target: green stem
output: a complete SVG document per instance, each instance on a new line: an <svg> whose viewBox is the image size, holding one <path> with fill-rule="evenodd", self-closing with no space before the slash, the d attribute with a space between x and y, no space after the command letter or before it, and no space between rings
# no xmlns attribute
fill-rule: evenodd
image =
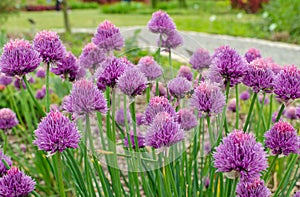
<svg viewBox="0 0 300 197"><path fill-rule="evenodd" d="M86 130L89 141L90 148L92 152L93 156L96 156L95 150L93 142L93 137L91 131L90 123L90 119L89 114L86 114L86 123L85 127L86 125Z"/></svg>
<svg viewBox="0 0 300 197"><path fill-rule="evenodd" d="M152 84L149 83L146 89L146 100L148 104L150 101L150 85ZM125 111L125 110L124 109L124 111Z"/></svg>
<svg viewBox="0 0 300 197"><path fill-rule="evenodd" d="M156 79L156 91L155 92L156 96L159 96L159 86L158 79ZM168 90L167 91L168 93Z"/></svg>
<svg viewBox="0 0 300 197"><path fill-rule="evenodd" d="M209 130L210 144L213 145L214 143L214 134L211 127L210 116L207 116L208 132Z"/></svg>
<svg viewBox="0 0 300 197"><path fill-rule="evenodd" d="M243 128L243 131L246 132L249 124L250 120L254 105L255 101L257 97L257 93L255 92L252 98L249 110L247 116L247 118L245 124Z"/></svg>
<svg viewBox="0 0 300 197"><path fill-rule="evenodd" d="M238 129L239 127L239 95L238 86L237 84L235 88L236 92L236 119L235 128Z"/></svg>
<svg viewBox="0 0 300 197"><path fill-rule="evenodd" d="M171 48L169 48L169 57L168 55L169 64L171 71L171 78L175 77L174 76L174 74L172 64L172 59L171 52Z"/></svg>
<svg viewBox="0 0 300 197"><path fill-rule="evenodd" d="M279 121L284 110L285 106L286 105L282 104L280 109L276 118L276 121L274 122L278 122Z"/></svg>
<svg viewBox="0 0 300 197"><path fill-rule="evenodd" d="M49 87L49 78L50 66L50 62L47 63L46 76L46 112L49 113L50 111L50 102Z"/></svg>
<svg viewBox="0 0 300 197"><path fill-rule="evenodd" d="M139 152L138 140L137 135L136 121L135 106L135 101L133 100L130 105L130 110L132 118L133 129L134 133L134 142L136 151Z"/></svg>
<svg viewBox="0 0 300 197"><path fill-rule="evenodd" d="M270 95L270 100L269 113L269 117L268 121L267 130L269 130L271 125L272 119L272 115L273 111L272 113L273 107L273 94Z"/></svg>
<svg viewBox="0 0 300 197"><path fill-rule="evenodd" d="M8 93L14 109L17 115L19 121L21 125L24 125L24 123L21 116L18 108L16 104L15 99L11 90L11 87L9 86L7 86Z"/></svg>
<svg viewBox="0 0 300 197"><path fill-rule="evenodd" d="M61 197L66 197L64 189L63 179L62 172L63 174L63 169L61 168L63 168L62 164L61 153L58 151L56 154L57 163L58 177L58 182L59 192Z"/></svg>
<svg viewBox="0 0 300 197"><path fill-rule="evenodd" d="M39 103L33 94L32 90L29 83L28 82L25 75L23 77L23 81L25 82L27 89L31 98L38 109L40 111L41 115L45 116L46 115L44 111ZM20 89L21 88L23 89L21 85Z"/></svg>
<svg viewBox="0 0 300 197"><path fill-rule="evenodd" d="M225 94L226 98L226 106L225 104L223 112L224 118L224 122L225 134L227 135L229 133L228 124L226 116L226 110L228 102L229 93L230 87L230 80L228 80L226 84L226 96Z"/></svg>
<svg viewBox="0 0 300 197"><path fill-rule="evenodd" d="M273 159L269 168L268 169L267 173L264 175L263 179L267 185L267 183L270 177L272 171L276 163L277 157L278 159L278 153Z"/></svg>

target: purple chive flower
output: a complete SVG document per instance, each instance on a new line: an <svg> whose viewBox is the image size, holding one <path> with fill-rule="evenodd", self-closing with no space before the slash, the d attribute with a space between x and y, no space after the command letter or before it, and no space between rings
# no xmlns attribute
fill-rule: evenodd
<svg viewBox="0 0 300 197"><path fill-rule="evenodd" d="M102 113L106 113L107 111L107 103L102 92L99 90L97 88L92 82L85 79L81 79L73 84L73 87L70 94L65 100L63 104L63 108L68 112L73 114L75 118L76 117L92 113L95 111L98 111Z"/></svg>
<svg viewBox="0 0 300 197"><path fill-rule="evenodd" d="M296 115L300 120L300 105L296 107Z"/></svg>
<svg viewBox="0 0 300 197"><path fill-rule="evenodd" d="M0 85L2 85L6 86L12 83L13 79L12 77L8 76L3 73L0 73Z"/></svg>
<svg viewBox="0 0 300 197"><path fill-rule="evenodd" d="M160 44L160 39L158 39L157 43L159 47L161 43L161 47L167 48L168 50L170 49L174 49L181 45L183 43L183 39L181 35L180 35L178 31L175 30L171 32L167 35L166 39L162 38L161 42Z"/></svg>
<svg viewBox="0 0 300 197"><path fill-rule="evenodd" d="M8 76L22 76L35 70L39 65L41 61L38 52L34 50L33 46L29 43L29 41L22 40L16 39L18 40L11 40L4 46L2 55L0 58L0 71Z"/></svg>
<svg viewBox="0 0 300 197"><path fill-rule="evenodd" d="M174 119L174 117L166 112L159 112L155 117L151 125L146 134L145 140L147 145L157 149L159 148L172 146L174 144L184 139L184 130L180 128L180 126Z"/></svg>
<svg viewBox="0 0 300 197"><path fill-rule="evenodd" d="M20 87L21 84L19 83L22 83L22 88L25 89L27 88L25 82L24 81L19 79L20 78L15 78L14 83L15 88L18 90L20 90L21 86Z"/></svg>
<svg viewBox="0 0 300 197"><path fill-rule="evenodd" d="M77 58L70 52L68 52L61 61L61 63L55 67L52 67L50 71L57 75L61 75L62 78L66 79L68 75L70 81L74 81L78 72L79 68L79 67L77 63Z"/></svg>
<svg viewBox="0 0 300 197"><path fill-rule="evenodd" d="M184 98L185 94L191 89L192 83L185 78L181 77L177 77L168 82L167 86L169 90L171 95L177 98Z"/></svg>
<svg viewBox="0 0 300 197"><path fill-rule="evenodd" d="M143 125L144 123L144 114L139 112L137 113L136 114L136 122L137 126Z"/></svg>
<svg viewBox="0 0 300 197"><path fill-rule="evenodd" d="M165 86L160 82L158 84L158 96L161 96L166 97L167 95L167 90ZM156 95L156 84L153 85L151 90L154 95Z"/></svg>
<svg viewBox="0 0 300 197"><path fill-rule="evenodd" d="M209 187L210 183L210 178L208 177L204 177L204 185L206 189Z"/></svg>
<svg viewBox="0 0 300 197"><path fill-rule="evenodd" d="M226 172L229 178L235 178L240 175L243 180L249 180L260 177L260 173L268 167L266 155L264 151L262 144L256 142L255 138L252 134L246 133L238 130L234 130L234 131L224 138L222 143L218 146L213 154L214 161L214 165L217 169L218 172Z"/></svg>
<svg viewBox="0 0 300 197"><path fill-rule="evenodd" d="M48 31L44 30L36 34L35 39L34 37L33 43L34 49L40 53L40 56L43 60L43 62L48 63L57 63L59 64L60 62L64 57L66 53L66 50L59 37L56 32Z"/></svg>
<svg viewBox="0 0 300 197"><path fill-rule="evenodd" d="M5 131L6 131L13 128L14 127L19 123L16 117L16 115L11 109L7 108L3 108L1 109L0 110L0 129L4 130Z"/></svg>
<svg viewBox="0 0 300 197"><path fill-rule="evenodd" d="M233 112L236 112L236 99L234 98L232 99L228 102L228 104L227 109Z"/></svg>
<svg viewBox="0 0 300 197"><path fill-rule="evenodd" d="M145 111L144 116L145 114L144 118L145 124L149 124L152 123L153 120L156 115L160 112L166 112L172 116L175 116L176 114L175 110L169 102L167 98L155 96L151 98L149 103Z"/></svg>
<svg viewBox="0 0 300 197"><path fill-rule="evenodd" d="M79 80L85 77L86 73L86 69L82 67L79 67L78 71L76 75L76 80Z"/></svg>
<svg viewBox="0 0 300 197"><path fill-rule="evenodd" d="M35 188L35 182L31 177L26 175L21 171L15 167L12 167L11 169L7 171L7 174L0 178L0 196L11 197L17 197L28 196Z"/></svg>
<svg viewBox="0 0 300 197"><path fill-rule="evenodd" d="M138 147L141 148L145 147L145 137L138 132L137 131L137 135ZM135 138L134 133L132 130L130 133L130 139L132 148L135 149ZM124 143L125 147L129 148L129 141L127 135L126 136L124 140Z"/></svg>
<svg viewBox="0 0 300 197"><path fill-rule="evenodd" d="M89 69L90 68L97 68L100 64L102 62L105 60L105 52L103 49L99 48L93 43L88 43L83 49L81 54L79 57L79 63L81 67Z"/></svg>
<svg viewBox="0 0 300 197"><path fill-rule="evenodd" d="M259 93L257 92L263 91L268 93L272 93L273 86L272 84L275 76L273 72L266 62L261 58L253 60L249 65L248 63L248 68L245 75L243 79L243 83L247 86L252 88L254 92Z"/></svg>
<svg viewBox="0 0 300 197"><path fill-rule="evenodd" d="M298 70L296 66L292 65L290 66L285 66L283 70L275 76L273 83L274 92L277 96L278 99L287 104L290 100L294 100L298 98L300 98L300 70Z"/></svg>
<svg viewBox="0 0 300 197"><path fill-rule="evenodd" d="M275 75L276 75L284 68L279 65L275 63L271 57L268 58L265 58L264 60L268 65L269 69L270 67L271 69Z"/></svg>
<svg viewBox="0 0 300 197"><path fill-rule="evenodd" d="M52 154L58 151L63 152L67 148L78 148L78 144L81 137L74 123L70 121L67 117L63 116L60 112L56 111L52 111L46 115L38 125L38 128L34 131L36 140L32 143L38 146L39 150L43 150Z"/></svg>
<svg viewBox="0 0 300 197"><path fill-rule="evenodd" d="M243 181L239 182L236 189L237 197L267 197L271 196L271 193L269 189L264 185L264 181L258 178L252 181Z"/></svg>
<svg viewBox="0 0 300 197"><path fill-rule="evenodd" d="M165 12L161 10L158 11L153 13L152 16L151 20L148 22L148 26L149 30L153 33L165 34L167 35L174 31L176 28L175 24L170 16Z"/></svg>
<svg viewBox="0 0 300 197"><path fill-rule="evenodd" d="M7 164L11 167L12 166L12 162L10 158L11 157L6 156L2 151L1 149L0 152L0 162L1 160L0 165L0 177L2 177L5 173L6 175L7 170L8 170L4 164L3 164L2 160L5 160Z"/></svg>
<svg viewBox="0 0 300 197"><path fill-rule="evenodd" d="M184 108L182 109L180 109L177 113L177 121L182 129L187 131L197 126L197 119L195 115L194 115L192 110Z"/></svg>
<svg viewBox="0 0 300 197"><path fill-rule="evenodd" d="M138 68L134 67L126 70L123 75L120 76L118 80L118 86L121 91L125 94L131 97L135 97L137 95L141 95L144 90L146 89L147 79L144 75Z"/></svg>
<svg viewBox="0 0 300 197"><path fill-rule="evenodd" d="M92 39L92 42L100 48L106 51L119 50L124 46L124 41L120 32L119 28L118 28L108 20L105 20L104 22L100 24L97 30Z"/></svg>
<svg viewBox="0 0 300 197"><path fill-rule="evenodd" d="M283 154L287 156L288 155L292 153L298 154L299 152L299 137L297 136L297 132L290 123L281 121L275 123L271 129L265 133L265 141L266 147L270 148L271 149L273 154Z"/></svg>
<svg viewBox="0 0 300 197"><path fill-rule="evenodd" d="M268 97L266 96L265 95L264 104L265 105L269 104L270 101ZM260 103L264 102L263 101L264 96L263 95L259 95L258 98Z"/></svg>
<svg viewBox="0 0 300 197"><path fill-rule="evenodd" d="M231 87L241 82L247 70L247 64L246 60L241 57L236 51L228 46L221 46L215 50L215 52L212 58L212 64L210 65L209 72L208 76L211 81L221 83L223 79L226 86L228 80L230 80L230 85Z"/></svg>
<svg viewBox="0 0 300 197"><path fill-rule="evenodd" d="M156 62L152 56L145 56L140 59L137 65L141 72L144 73L148 80L154 80L162 75L162 69L160 65Z"/></svg>
<svg viewBox="0 0 300 197"><path fill-rule="evenodd" d="M46 74L46 73L45 69L41 67L42 68L37 69L36 74L37 77L40 78L45 78Z"/></svg>
<svg viewBox="0 0 300 197"><path fill-rule="evenodd" d="M117 111L116 116L116 120L115 118L116 123L122 126L125 126L124 110L125 109L121 108ZM127 118L127 123L131 123L131 115L129 110L127 108L126 112Z"/></svg>
<svg viewBox="0 0 300 197"><path fill-rule="evenodd" d="M208 51L202 48L200 48L196 50L191 57L189 63L193 66L191 67L199 72L203 69L206 68L208 68L211 63L212 60L210 55Z"/></svg>
<svg viewBox="0 0 300 197"><path fill-rule="evenodd" d="M220 88L215 84L209 82L203 81L205 82L200 82L200 83L194 90L194 92L190 100L190 105L196 109L201 113L205 113L209 116L213 114L218 114L222 112L223 108L225 105L225 97Z"/></svg>
<svg viewBox="0 0 300 197"><path fill-rule="evenodd" d="M288 119L293 120L297 119L298 118L296 114L296 108L294 106L291 106L287 107L283 115Z"/></svg>
<svg viewBox="0 0 300 197"><path fill-rule="evenodd" d="M46 86L43 86L41 89L37 90L36 94L36 98L39 99L43 99L45 97L46 93ZM52 89L49 89L49 93L51 94L52 93Z"/></svg>
<svg viewBox="0 0 300 197"><path fill-rule="evenodd" d="M250 95L249 90L245 90L247 91L243 91L240 95L240 99L245 101L249 99L250 97Z"/></svg>
<svg viewBox="0 0 300 197"><path fill-rule="evenodd" d="M100 90L105 90L107 85L108 87L114 88L117 83L117 81L119 78L125 71L128 67L124 62L119 59L115 57L111 57L113 58L107 58L103 63L103 67L99 67L96 72L98 76L97 79L97 85Z"/></svg>
<svg viewBox="0 0 300 197"><path fill-rule="evenodd" d="M183 77L187 79L188 81L192 81L193 79L193 73L191 71L190 67L186 66L181 66L178 72L177 78L178 77Z"/></svg>
<svg viewBox="0 0 300 197"><path fill-rule="evenodd" d="M296 193L295 191L294 197L300 197L300 191L299 189Z"/></svg>
<svg viewBox="0 0 300 197"><path fill-rule="evenodd" d="M244 56L248 63L249 63L256 59L261 58L261 55L259 50L255 48L250 48L245 54Z"/></svg>

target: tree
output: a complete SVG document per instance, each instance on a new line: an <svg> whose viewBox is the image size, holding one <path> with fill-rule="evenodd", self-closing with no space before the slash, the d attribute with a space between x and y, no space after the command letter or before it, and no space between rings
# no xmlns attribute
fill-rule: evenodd
<svg viewBox="0 0 300 197"><path fill-rule="evenodd" d="M67 0L62 0L62 8L64 20L65 29L66 33L71 33L71 29L68 15L68 7Z"/></svg>

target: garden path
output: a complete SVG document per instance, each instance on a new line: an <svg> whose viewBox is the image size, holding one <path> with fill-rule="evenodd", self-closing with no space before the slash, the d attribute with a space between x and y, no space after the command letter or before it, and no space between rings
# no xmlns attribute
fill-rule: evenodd
<svg viewBox="0 0 300 197"><path fill-rule="evenodd" d="M224 35L215 35L197 32L193 32L181 31L184 41L184 45L175 50L174 54L182 59L187 63L192 52L201 47L206 49L212 53L215 49L222 45L229 45L237 50L240 54L244 54L249 48L254 47L260 50L263 57L272 57L275 62L280 65L294 64L300 67L300 45L289 44L280 42L276 42L252 38L248 38L236 37ZM138 42L140 47L156 48L156 43L158 38L157 34L150 33L147 28L143 27L136 26L134 27L121 27L120 29L125 39L131 37L137 29L141 29L141 31L138 35ZM94 33L97 28L80 28L76 29L72 29L74 33L84 33L82 32L90 33Z"/></svg>

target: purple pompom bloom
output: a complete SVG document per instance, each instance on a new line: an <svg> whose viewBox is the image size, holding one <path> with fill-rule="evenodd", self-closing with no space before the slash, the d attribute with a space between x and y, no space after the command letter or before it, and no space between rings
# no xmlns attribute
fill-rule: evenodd
<svg viewBox="0 0 300 197"><path fill-rule="evenodd" d="M243 181L239 182L236 189L237 197L267 197L271 196L271 193L269 189L264 185L264 181L258 178L252 181Z"/></svg>
<svg viewBox="0 0 300 197"><path fill-rule="evenodd" d="M141 148L145 147L145 137L138 132L137 131L137 136L136 136L138 144L138 147ZM132 148L135 149L135 138L134 133L132 130L130 133L130 140ZM124 140L124 143L125 147L129 148L129 141L127 135L126 136Z"/></svg>
<svg viewBox="0 0 300 197"><path fill-rule="evenodd" d="M296 107L296 115L300 120L300 105Z"/></svg>
<svg viewBox="0 0 300 197"><path fill-rule="evenodd" d="M4 46L2 55L0 58L0 68L1 72L6 74L8 76L22 76L33 71L38 67L41 62L41 60L37 51L35 51L33 47L28 41L22 40L16 39L18 40L11 40Z"/></svg>
<svg viewBox="0 0 300 197"><path fill-rule="evenodd" d="M180 126L174 119L174 117L166 112L159 112L155 117L151 125L146 134L146 145L150 146L157 149L157 148L168 147L184 139L184 130L180 128Z"/></svg>
<svg viewBox="0 0 300 197"><path fill-rule="evenodd" d="M177 98L184 98L185 94L190 90L192 85L190 81L189 81L185 78L181 77L177 77L168 82L167 86L169 90L171 95Z"/></svg>
<svg viewBox="0 0 300 197"><path fill-rule="evenodd" d="M125 109L121 108L117 111L116 116L116 120L115 118L116 123L122 126L125 126L124 110ZM127 123L131 123L131 115L129 110L127 108L126 112L127 118Z"/></svg>
<svg viewBox="0 0 300 197"><path fill-rule="evenodd" d="M224 84L226 85L229 80L230 80L230 85L231 87L241 82L247 70L247 64L246 60L241 57L236 51L228 46L221 46L215 50L215 52L212 58L212 64L210 65L209 72L209 79L214 82L222 83L222 80L224 80Z"/></svg>
<svg viewBox="0 0 300 197"><path fill-rule="evenodd" d="M177 113L177 121L182 129L187 131L197 126L197 119L195 115L194 115L192 110L184 108L182 109L180 109Z"/></svg>
<svg viewBox="0 0 300 197"><path fill-rule="evenodd" d="M161 10L158 11L153 13L152 16L151 20L148 22L148 26L149 30L153 33L165 34L167 35L173 32L176 28L175 24L170 16L165 12Z"/></svg>
<svg viewBox="0 0 300 197"><path fill-rule="evenodd" d="M261 58L261 55L259 50L255 48L250 48L245 54L245 56L244 56L248 63L249 63L256 59Z"/></svg>
<svg viewBox="0 0 300 197"><path fill-rule="evenodd" d="M268 66L268 65L264 60L260 58L261 59L257 59L253 60L249 65L248 63L248 68L245 75L243 79L243 83L247 86L252 88L254 92L259 93L257 92L263 91L268 93L272 92L273 86L272 84L275 76L272 70Z"/></svg>
<svg viewBox="0 0 300 197"><path fill-rule="evenodd" d="M24 172L20 171L16 167L12 167L11 169L7 171L7 174L0 178L0 196L11 197L19 197L28 196L35 188L35 182L31 177L24 174Z"/></svg>
<svg viewBox="0 0 300 197"><path fill-rule="evenodd" d="M121 60L115 57L111 57L113 58L108 58L104 61L102 65L104 67L99 67L96 72L98 76L97 79L97 85L100 90L105 90L107 85L108 87L114 88L117 83L117 81L119 78L125 71L128 67L128 65L126 64Z"/></svg>
<svg viewBox="0 0 300 197"><path fill-rule="evenodd" d="M22 88L25 89L27 88L25 83L22 79L20 80L19 78L15 78L14 83L15 88L18 90L20 90L21 86L20 86L22 83Z"/></svg>
<svg viewBox="0 0 300 197"><path fill-rule="evenodd" d="M83 48L82 53L79 57L80 66L86 68L94 68L94 70L99 66L101 62L103 62L105 59L105 52L103 49L99 48L93 43L89 43Z"/></svg>
<svg viewBox="0 0 300 197"><path fill-rule="evenodd" d="M40 56L43 60L43 62L48 63L57 63L59 64L60 62L64 57L66 53L66 50L59 37L56 32L48 31L44 30L36 34L35 39L34 37L33 43L34 49L40 53Z"/></svg>
<svg viewBox="0 0 300 197"><path fill-rule="evenodd" d="M0 151L0 162L1 160L0 165L0 177L2 177L5 173L6 175L7 170L8 170L2 161L3 160L5 160L9 167L10 166L11 168L12 163L11 159L9 159L11 158L5 155L4 154L1 149Z"/></svg>
<svg viewBox="0 0 300 197"><path fill-rule="evenodd" d="M296 192L294 196L295 197L300 197L300 190Z"/></svg>
<svg viewBox="0 0 300 197"><path fill-rule="evenodd" d="M294 120L298 118L296 114L296 108L294 106L290 106L288 107L287 107L284 113L284 116L289 119L292 120Z"/></svg>
<svg viewBox="0 0 300 197"><path fill-rule="evenodd" d="M45 69L41 67L42 68L37 69L36 74L37 77L40 78L45 78L46 74L46 73Z"/></svg>
<svg viewBox="0 0 300 197"><path fill-rule="evenodd" d="M6 131L13 128L14 127L19 123L16 117L16 115L11 109L7 108L3 108L1 109L0 110L0 129L4 130L5 131Z"/></svg>
<svg viewBox="0 0 300 197"><path fill-rule="evenodd" d="M70 52L68 52L61 61L61 63L55 67L52 67L50 71L57 75L61 75L61 77L65 79L69 76L69 80L72 81L74 81L78 72L79 68L78 64L77 63L77 58Z"/></svg>
<svg viewBox="0 0 300 197"><path fill-rule="evenodd" d="M43 150L53 155L56 151L63 152L67 148L78 148L78 144L81 137L74 123L71 122L67 117L63 116L60 112L56 111L52 111L46 115L38 125L38 128L34 131L36 140L32 143L38 146L39 150Z"/></svg>
<svg viewBox="0 0 300 197"><path fill-rule="evenodd" d="M180 35L178 31L175 30L171 32L167 35L166 39L162 38L162 40L160 44L160 40L159 38L157 42L158 46L161 44L161 47L167 48L168 50L170 49L174 49L176 48L183 43L183 39L181 35Z"/></svg>
<svg viewBox="0 0 300 197"><path fill-rule="evenodd" d="M240 94L240 99L245 101L249 99L250 98L250 94L248 90L244 91Z"/></svg>
<svg viewBox="0 0 300 197"><path fill-rule="evenodd" d="M121 91L125 94L131 97L135 97L137 95L141 95L144 90L146 89L147 79L145 76L138 68L134 67L126 70L123 75L120 76L118 80L118 86Z"/></svg>
<svg viewBox="0 0 300 197"><path fill-rule="evenodd" d="M178 77L183 77L187 79L188 81L192 81L193 79L193 73L191 71L190 67L186 66L181 66L178 72L177 78Z"/></svg>
<svg viewBox="0 0 300 197"><path fill-rule="evenodd" d="M136 113L136 122L137 126L143 125L144 123L144 114L142 113L138 113L140 112Z"/></svg>
<svg viewBox="0 0 300 197"><path fill-rule="evenodd" d="M228 104L227 109L233 112L236 112L236 99L234 98L232 99L228 102Z"/></svg>
<svg viewBox="0 0 300 197"><path fill-rule="evenodd" d="M276 76L273 83L274 93L278 96L276 97L282 101L282 102L289 103L290 100L294 100L298 98L300 98L300 70L298 70L296 66L292 65L290 66L285 66L283 70L278 74Z"/></svg>
<svg viewBox="0 0 300 197"><path fill-rule="evenodd" d="M108 20L105 20L104 22L100 24L98 28L96 34L95 32L93 39L92 37L92 42L100 48L106 51L119 50L124 46L124 41L120 32L119 28L118 28Z"/></svg>
<svg viewBox="0 0 300 197"><path fill-rule="evenodd" d="M167 90L165 86L164 87L163 83L159 82L158 85L158 96L161 96L166 97L167 95ZM156 95L156 84L153 85L151 90L154 95Z"/></svg>
<svg viewBox="0 0 300 197"><path fill-rule="evenodd" d="M79 80L85 77L86 73L86 69L82 67L79 67L78 71L76 75L76 80Z"/></svg>
<svg viewBox="0 0 300 197"><path fill-rule="evenodd" d="M3 73L0 73L0 85L2 85L6 86L10 84L11 82L12 84L13 78L9 76L8 76Z"/></svg>
<svg viewBox="0 0 300 197"><path fill-rule="evenodd" d="M299 154L299 137L297 136L297 132L290 123L281 121L280 121L276 123L275 123L273 127L268 131L265 134L265 141L266 147L270 148L271 149L273 154L283 154L287 156L291 153Z"/></svg>
<svg viewBox="0 0 300 197"><path fill-rule="evenodd" d="M200 84L196 87L192 96L190 100L190 105L196 109L201 113L206 113L209 117L213 114L218 114L222 112L223 108L225 105L225 97L220 88L215 84L209 83L211 82L207 82L203 81L205 82L200 82Z"/></svg>
<svg viewBox="0 0 300 197"><path fill-rule="evenodd" d="M256 142L255 138L252 134L246 133L238 130L234 130L234 131L224 138L222 143L217 147L213 155L214 161L214 165L217 169L218 172L226 172L229 178L235 178L240 175L243 180L249 180L260 177L260 173L267 168L267 159L262 144Z"/></svg>
<svg viewBox="0 0 300 197"><path fill-rule="evenodd" d="M172 116L175 116L176 114L175 110L169 102L167 98L155 96L151 98L149 103L145 111L145 114L144 119L146 124L148 124L152 123L153 120L156 115L160 112L166 112Z"/></svg>
<svg viewBox="0 0 300 197"><path fill-rule="evenodd" d="M38 99L43 99L46 95L46 87L44 86L43 85L42 89L37 90L36 92L36 96L34 96Z"/></svg>
<svg viewBox="0 0 300 197"><path fill-rule="evenodd" d="M199 72L203 69L206 68L208 68L211 63L212 60L210 55L208 51L202 48L200 48L196 50L191 57L189 63L193 66L191 67Z"/></svg>
<svg viewBox="0 0 300 197"><path fill-rule="evenodd" d="M162 75L162 70L161 66L157 64L157 63L152 56L145 56L140 59L137 65L141 72L144 73L148 80L154 80L160 76Z"/></svg>
<svg viewBox="0 0 300 197"><path fill-rule="evenodd" d="M99 90L97 88L92 82L85 79L81 79L73 84L73 87L70 94L65 100L63 104L63 108L68 112L73 114L75 118L81 115L84 115L92 113L96 111L103 113L107 113L107 103L102 92Z"/></svg>

